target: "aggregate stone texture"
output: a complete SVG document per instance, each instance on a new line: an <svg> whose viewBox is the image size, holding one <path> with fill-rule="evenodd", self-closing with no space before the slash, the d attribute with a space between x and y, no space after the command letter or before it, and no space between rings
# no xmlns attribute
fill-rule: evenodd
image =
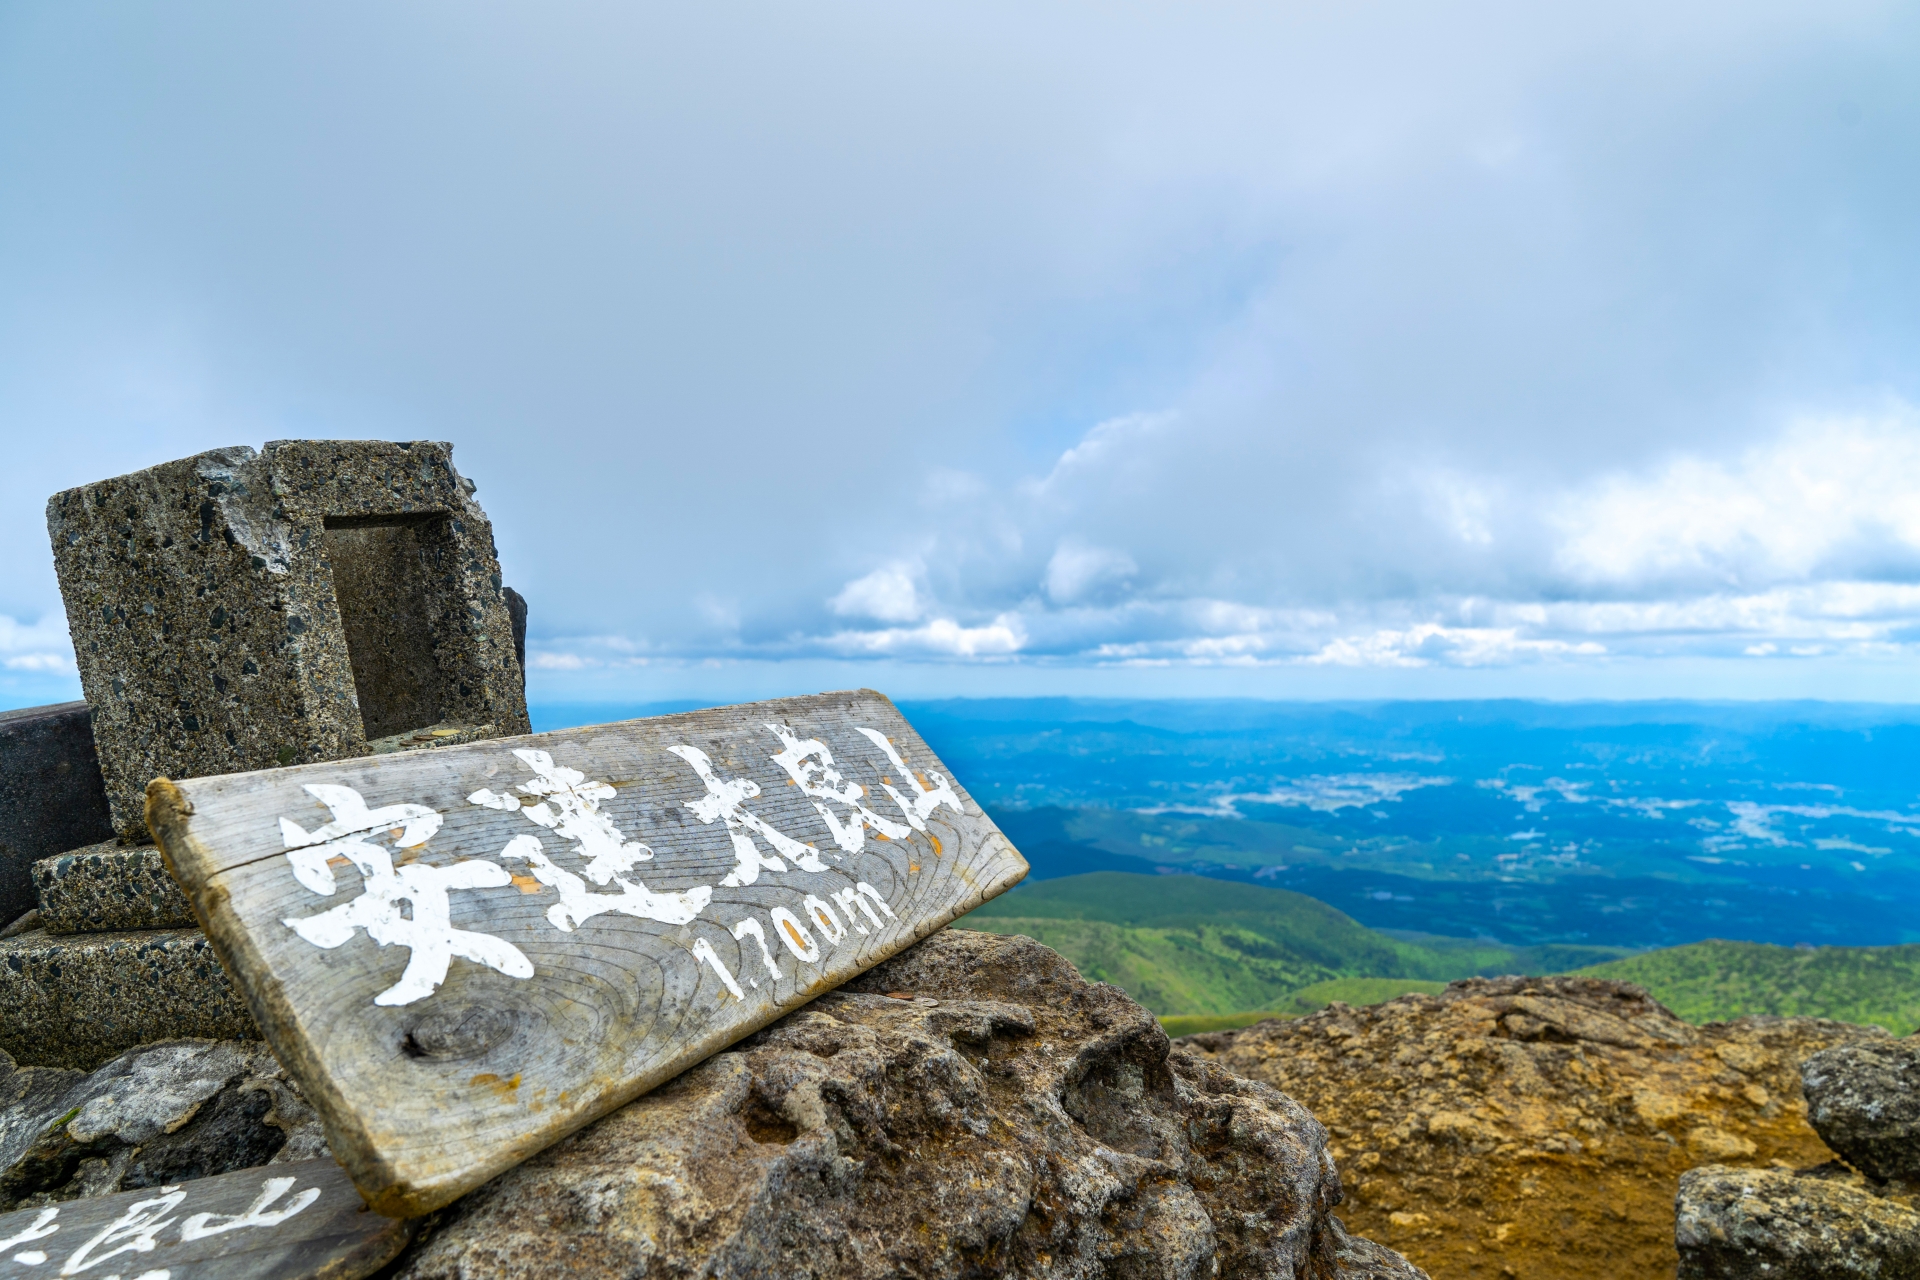
<svg viewBox="0 0 1920 1280"><path fill-rule="evenodd" d="M156 930L58 935L35 929L0 941L0 1049L22 1064L91 1069L140 1044L183 1036L259 1039L253 1020L204 936L196 929Z"/></svg>
<svg viewBox="0 0 1920 1280"><path fill-rule="evenodd" d="M1170 1048L1155 1018L1114 987L1086 982L1057 954L1027 938L946 929L531 1159L436 1214L389 1274L409 1280L492 1277L972 1277L1284 1277L1288 1280L1420 1280L1424 1273L1343 1231L1332 1211L1342 1195L1320 1124L1291 1098Z"/></svg>
<svg viewBox="0 0 1920 1280"><path fill-rule="evenodd" d="M1920 1038L1839 1046L1813 1055L1802 1067L1802 1085L1808 1104L1809 1122L1831 1148L1857 1169L1875 1179L1920 1182Z"/></svg>
<svg viewBox="0 0 1920 1280"><path fill-rule="evenodd" d="M1809 1055L1839 1044L1892 1044L1885 1031L1816 1019L1749 1018L1694 1028L1633 985L1578 977L1467 979L1434 996L1413 995L1364 1009L1336 1003L1315 1016L1184 1038L1180 1046L1240 1076L1268 1083L1302 1102L1325 1124L1350 1197L1343 1214L1357 1232L1390 1246L1445 1280L1506 1276L1529 1280L1601 1280L1674 1275L1673 1203L1680 1175L1691 1167L1717 1162L1811 1166L1832 1158L1807 1120L1798 1067Z"/></svg>
<svg viewBox="0 0 1920 1280"><path fill-rule="evenodd" d="M516 661L524 672L526 664L525 650L528 615L528 603L514 588L505 587L504 594L511 624Z"/></svg>
<svg viewBox="0 0 1920 1280"><path fill-rule="evenodd" d="M40 906L39 925L52 934L196 927L190 905L167 870L157 846L130 848L112 840L34 863L33 875Z"/></svg>
<svg viewBox="0 0 1920 1280"><path fill-rule="evenodd" d="M224 448L58 493L47 503L48 528L115 833L129 842L144 841L143 790L152 778L204 776L367 754L369 741L437 724L462 726L496 736L528 732L522 673L490 524L443 442L276 441L263 449Z"/></svg>
<svg viewBox="0 0 1920 1280"><path fill-rule="evenodd" d="M35 906L31 867L39 859L108 839L113 834L87 707L82 701L0 713L0 928Z"/></svg>
<svg viewBox="0 0 1920 1280"><path fill-rule="evenodd" d="M145 1045L131 1050L90 1073L54 1067L21 1067L0 1052L0 1212L193 1180L236 1170L330 1154L317 1116L262 1042L183 1039Z"/></svg>
<svg viewBox="0 0 1920 1280"><path fill-rule="evenodd" d="M1837 1163L1805 1171L1708 1165L1681 1175L1675 1208L1680 1280L1912 1280L1920 1276L1920 1217L1908 1198L1877 1194L1867 1179Z"/></svg>

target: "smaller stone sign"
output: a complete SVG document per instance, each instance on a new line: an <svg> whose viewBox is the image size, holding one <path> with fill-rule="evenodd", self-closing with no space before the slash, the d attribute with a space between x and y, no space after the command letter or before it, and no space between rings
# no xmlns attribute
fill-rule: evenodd
<svg viewBox="0 0 1920 1280"><path fill-rule="evenodd" d="M335 1162L324 1158L260 1167L188 1182L0 1214L0 1280L78 1276L148 1280L355 1280L372 1274L398 1254L410 1236L408 1225L368 1211L362 1197Z"/></svg>
<svg viewBox="0 0 1920 1280"><path fill-rule="evenodd" d="M859 690L406 753L149 786L146 820L263 1033L325 1121L332 1150L376 1211L402 1217L437 1208L597 1117L883 960L1020 881L1028 866L884 696Z"/></svg>

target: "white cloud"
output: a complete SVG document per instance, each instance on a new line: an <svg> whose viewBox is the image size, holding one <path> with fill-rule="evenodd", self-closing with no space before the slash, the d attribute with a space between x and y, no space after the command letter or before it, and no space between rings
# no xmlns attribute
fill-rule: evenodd
<svg viewBox="0 0 1920 1280"><path fill-rule="evenodd" d="M63 617L56 615L45 616L30 624L0 614L0 669L41 674L73 674L76 669Z"/></svg>
<svg viewBox="0 0 1920 1280"><path fill-rule="evenodd" d="M1120 551L1087 545L1075 539L1067 539L1060 544L1048 564L1043 583L1048 597L1056 604L1075 604L1105 589L1122 589L1139 569L1132 557Z"/></svg>
<svg viewBox="0 0 1920 1280"><path fill-rule="evenodd" d="M1025 643L1024 630L1017 616L1005 615L984 626L967 627L947 618L937 618L917 628L891 628L880 630L840 632L828 639L828 646L843 653L897 656L936 655L966 658L1010 655L1018 652Z"/></svg>
<svg viewBox="0 0 1920 1280"><path fill-rule="evenodd" d="M886 622L909 622L918 619L925 612L915 580L919 571L917 566L904 562L891 562L849 582L828 603L834 614L842 616L863 616Z"/></svg>
<svg viewBox="0 0 1920 1280"><path fill-rule="evenodd" d="M1652 473L1611 477L1569 497L1554 518L1563 535L1558 561L1577 580L1642 587L1674 581L1755 587L1804 580L1876 561L1920 565L1920 415L1904 404L1876 417L1834 417L1803 420L1778 437L1727 460L1694 453L1677 457Z"/></svg>

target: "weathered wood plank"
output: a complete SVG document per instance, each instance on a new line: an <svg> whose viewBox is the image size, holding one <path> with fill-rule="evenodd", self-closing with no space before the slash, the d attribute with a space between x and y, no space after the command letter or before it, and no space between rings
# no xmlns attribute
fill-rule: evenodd
<svg viewBox="0 0 1920 1280"><path fill-rule="evenodd" d="M408 1224L369 1211L362 1197L335 1161L325 1158L260 1167L183 1183L0 1214L0 1280L75 1275L175 1280L358 1280L378 1270L400 1252L411 1232Z"/></svg>
<svg viewBox="0 0 1920 1280"><path fill-rule="evenodd" d="M932 932L1025 876L1025 862L883 695L866 691L826 694L411 753L150 786L148 822L266 1037L325 1119L333 1151L376 1210L401 1217L435 1208L602 1114Z"/></svg>

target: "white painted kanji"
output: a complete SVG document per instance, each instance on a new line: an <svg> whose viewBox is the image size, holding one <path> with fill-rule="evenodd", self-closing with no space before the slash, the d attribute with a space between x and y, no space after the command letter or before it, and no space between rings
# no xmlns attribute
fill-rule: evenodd
<svg viewBox="0 0 1920 1280"><path fill-rule="evenodd" d="M565 933L601 914L615 913L677 925L696 919L712 899L712 886L700 886L678 893L653 892L642 882L617 874L655 856L646 844L627 840L610 816L600 811L599 804L618 794L608 782L587 780L582 772L556 763L546 751L515 749L513 754L534 771L534 777L516 788L531 800L482 788L468 796L469 804L519 814L575 844L574 851L583 861L586 880L555 863L539 838L529 835L514 836L499 856L527 862L535 879L558 892L561 900L547 909L546 919ZM585 882L617 886L618 892L596 894Z"/></svg>
<svg viewBox="0 0 1920 1280"><path fill-rule="evenodd" d="M134 1202L120 1218L104 1226L69 1257L58 1273L62 1277L78 1275L120 1254L150 1252L156 1247L158 1234L175 1221L167 1216L186 1198L186 1192L177 1185L161 1187L159 1196ZM104 1252L94 1252L110 1245Z"/></svg>
<svg viewBox="0 0 1920 1280"><path fill-rule="evenodd" d="M320 1198L321 1192L316 1186L305 1189L277 1209L269 1208L293 1188L297 1180L293 1177L274 1177L263 1180L261 1192L242 1213L229 1215L203 1212L189 1215L181 1226L180 1238L183 1243L238 1230L276 1226L299 1214Z"/></svg>
<svg viewBox="0 0 1920 1280"><path fill-rule="evenodd" d="M535 776L515 789L531 800L481 789L469 796L469 803L510 812L519 811L530 820L575 843L577 853L585 860L585 877L597 885L608 885L617 873L629 870L635 863L653 859L653 850L642 842L627 841L608 815L599 812L600 801L613 799L618 792L605 781L589 781L581 771L556 764L547 751L517 748L512 754L533 769Z"/></svg>
<svg viewBox="0 0 1920 1280"><path fill-rule="evenodd" d="M915 830L926 831L925 820L943 803L958 813L965 813L948 777L937 773L929 773L931 784L912 771L888 738L877 730L856 726L858 732L869 739L884 753L914 794L911 802L887 781L881 785L900 807Z"/></svg>
<svg viewBox="0 0 1920 1280"><path fill-rule="evenodd" d="M719 779L708 756L697 748L682 744L667 748L692 766L705 785L707 794L696 801L683 802L703 824L725 821L737 859L735 869L719 883L726 888L755 883L762 869L785 873L787 865L778 857L761 853L749 832L759 834L778 853L792 859L803 871L822 872L829 869L814 846L791 839L746 809L744 801L760 796L760 786L750 778Z"/></svg>
<svg viewBox="0 0 1920 1280"><path fill-rule="evenodd" d="M397 849L414 847L431 838L442 826L442 815L426 805L402 803L371 810L358 792L350 787L330 784L308 784L303 788L327 807L333 819L309 833L284 816L278 822L296 880L314 892L330 896L337 886L328 860L343 851L334 847L338 841L361 839L381 829L392 829Z"/></svg>
<svg viewBox="0 0 1920 1280"><path fill-rule="evenodd" d="M335 820L313 833L299 833L310 840L333 829L340 832L313 851L347 858L362 874L362 893L354 900L313 916L281 920L307 942L329 950L343 945L361 928L378 946L402 945L411 951L400 980L373 998L376 1005L404 1005L431 995L446 978L452 957L459 956L520 980L533 976L533 965L519 949L492 935L453 928L450 922L450 890L509 886L512 876L501 866L485 860L462 860L443 867L417 862L395 869L390 850L374 843L367 819L392 814L371 825L397 831L396 848L423 844L441 825L440 815L422 806L400 805L370 811L357 791L343 786L310 783L305 789L329 808ZM308 888L331 896L335 886L331 869L326 867L325 888L319 887L317 875L301 877L298 863L294 872ZM295 825L282 818L283 834Z"/></svg>
<svg viewBox="0 0 1920 1280"><path fill-rule="evenodd" d="M679 893L654 893L642 883L617 876L611 878L619 893L596 893L579 877L561 868L546 853L539 838L529 834L514 837L501 852L501 858L526 861L535 879L558 892L561 900L548 908L546 918L555 927L565 933L599 915L613 913L678 925L689 923L700 915L712 898L712 886L699 886Z"/></svg>
<svg viewBox="0 0 1920 1280"><path fill-rule="evenodd" d="M878 815L863 804L864 790L859 784L844 779L836 769L830 749L818 739L800 739L788 725L769 724L765 726L781 740L783 750L772 756L802 793L815 800L813 806L825 822L838 847L849 854L862 851L868 826L890 841L908 838L912 829ZM853 811L845 823L822 801L831 800Z"/></svg>

